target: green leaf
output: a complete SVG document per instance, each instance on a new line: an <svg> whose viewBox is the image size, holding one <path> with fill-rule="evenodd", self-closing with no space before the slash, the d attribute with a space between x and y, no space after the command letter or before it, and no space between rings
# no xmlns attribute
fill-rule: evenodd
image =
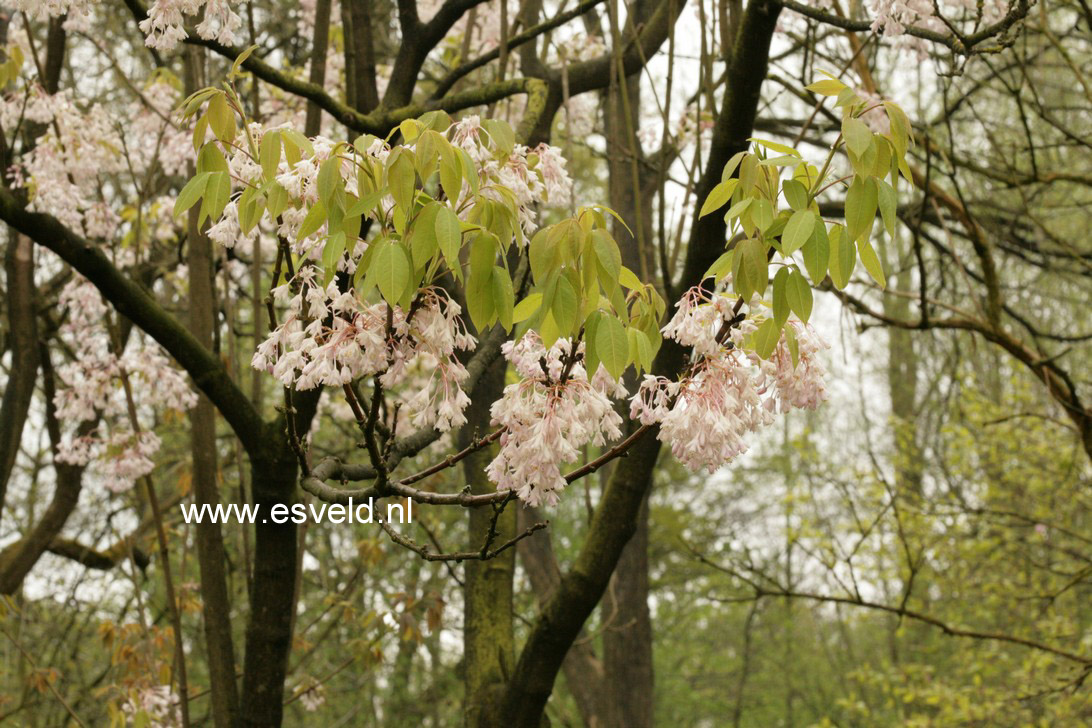
<svg viewBox="0 0 1092 728"><path fill-rule="evenodd" d="M362 197L351 205L346 211L346 216L366 216L371 215L375 208L377 203L389 192L385 189L381 189L370 193Z"/></svg>
<svg viewBox="0 0 1092 728"><path fill-rule="evenodd" d="M324 246L322 259L325 276L324 285L328 285L336 274L338 265L346 248L346 237L344 233L338 232L328 238Z"/></svg>
<svg viewBox="0 0 1092 728"><path fill-rule="evenodd" d="M272 180L279 166L281 154L281 137L279 133L275 131L269 131L264 134L259 145L259 158L263 173L263 179L268 180Z"/></svg>
<svg viewBox="0 0 1092 728"><path fill-rule="evenodd" d="M551 304L551 312L562 336L566 336L574 332L577 324L578 304L578 297L576 291L566 276L559 276L557 284L557 288Z"/></svg>
<svg viewBox="0 0 1092 728"><path fill-rule="evenodd" d="M878 205L883 223L889 235L894 236L897 218L897 202L895 190L885 181L877 178L876 182L878 197Z"/></svg>
<svg viewBox="0 0 1092 728"><path fill-rule="evenodd" d="M466 290L467 300L467 307L471 320L479 333L485 331L496 319L496 308L494 303L492 281L492 268L483 275L469 278Z"/></svg>
<svg viewBox="0 0 1092 728"><path fill-rule="evenodd" d="M431 202L423 208L414 221L410 237L410 247L413 264L416 269L421 269L428 263L439 249L435 223L438 212L442 206L437 203Z"/></svg>
<svg viewBox="0 0 1092 728"><path fill-rule="evenodd" d="M791 356L794 370L799 363L799 344L796 336L794 327L791 326L784 329L784 333L787 345Z"/></svg>
<svg viewBox="0 0 1092 728"><path fill-rule="evenodd" d="M497 252L497 241L489 232L483 232L472 239L470 246L469 259L471 275L478 276L484 276L493 268Z"/></svg>
<svg viewBox="0 0 1092 728"><path fill-rule="evenodd" d="M315 233L327 219L327 211L325 206L321 200L314 204L305 217L297 235L297 240L301 240Z"/></svg>
<svg viewBox="0 0 1092 728"><path fill-rule="evenodd" d="M791 309L788 298L788 281L790 276L788 267L782 267L776 273L773 280L773 292L772 294L774 319L779 327L783 325L788 318Z"/></svg>
<svg viewBox="0 0 1092 728"><path fill-rule="evenodd" d="M228 172L229 168L228 164L223 154L215 143L209 143L204 145L198 155L197 168L197 172Z"/></svg>
<svg viewBox="0 0 1092 728"><path fill-rule="evenodd" d="M250 46L237 56L231 67L229 74L229 77L234 77L240 74L240 69L242 65L259 46L256 44Z"/></svg>
<svg viewBox="0 0 1092 728"><path fill-rule="evenodd" d="M782 253L787 256L802 248L812 235L817 219L814 212L805 209L794 212L786 225L781 237Z"/></svg>
<svg viewBox="0 0 1092 728"><path fill-rule="evenodd" d="M751 290L761 295L765 293L768 283L768 273L767 246L759 239L749 239L741 243L741 271L745 276Z"/></svg>
<svg viewBox="0 0 1092 728"><path fill-rule="evenodd" d="M807 188L799 180L793 179L789 179L783 183L782 188L785 198L789 205L792 209L798 211L807 209L809 202Z"/></svg>
<svg viewBox="0 0 1092 728"><path fill-rule="evenodd" d="M863 155L868 149L872 142L872 133L868 126L858 118L848 117L843 120L842 128L842 132L849 150L859 157Z"/></svg>
<svg viewBox="0 0 1092 728"><path fill-rule="evenodd" d="M620 251L616 243L605 229L596 229L591 232L592 243L597 260L611 279L617 282L621 272L622 263Z"/></svg>
<svg viewBox="0 0 1092 728"><path fill-rule="evenodd" d="M799 158L801 153L789 146L763 139L752 137L747 140L781 154Z"/></svg>
<svg viewBox="0 0 1092 728"><path fill-rule="evenodd" d="M621 376L629 362L629 347L627 335L623 325L615 316L605 315L600 319L595 331L595 350L601 362L611 376L617 378Z"/></svg>
<svg viewBox="0 0 1092 728"><path fill-rule="evenodd" d="M372 257L368 275L373 277L383 297L389 304L394 305L398 303L410 281L410 263L403 246L386 239Z"/></svg>
<svg viewBox="0 0 1092 728"><path fill-rule="evenodd" d="M218 93L210 99L207 113L209 120L209 125L216 137L225 144L231 142L235 139L236 131L235 115L228 104L226 94Z"/></svg>
<svg viewBox="0 0 1092 728"><path fill-rule="evenodd" d="M535 292L530 294L517 304L514 309L513 316L513 322L518 323L525 321L535 314L541 306L542 302L542 293Z"/></svg>
<svg viewBox="0 0 1092 728"><path fill-rule="evenodd" d="M819 284L824 280L827 274L830 252L830 244L825 223L820 220L813 230L812 235L802 249L805 267L812 282Z"/></svg>
<svg viewBox="0 0 1092 728"><path fill-rule="evenodd" d="M459 267L459 253L462 246L462 234L460 222L455 213L444 204L436 212L434 227L437 241L440 249L449 268L458 275Z"/></svg>
<svg viewBox="0 0 1092 728"><path fill-rule="evenodd" d="M201 213L200 217L203 222L206 215L212 220L219 220L230 198L231 186L231 181L227 172L214 172L209 177L202 203Z"/></svg>
<svg viewBox="0 0 1092 728"><path fill-rule="evenodd" d="M647 334L636 328L631 327L627 329L627 335L629 342L629 360L637 363L642 370L647 370L651 368L653 355L652 350L652 344Z"/></svg>
<svg viewBox="0 0 1092 728"><path fill-rule="evenodd" d="M768 359L775 349L779 340L781 328L774 319L766 319L753 334L753 341L756 353L763 359Z"/></svg>
<svg viewBox="0 0 1092 728"><path fill-rule="evenodd" d="M729 201L735 188L738 184L738 179L728 179L717 184L710 192L706 198L700 212L699 217L703 217L720 208Z"/></svg>
<svg viewBox="0 0 1092 728"><path fill-rule="evenodd" d="M207 172L203 172L196 175L185 185L176 199L173 213L176 218L195 204L203 195L207 185L208 179L211 173Z"/></svg>
<svg viewBox="0 0 1092 728"><path fill-rule="evenodd" d="M877 213L878 197L877 188L874 180L870 178L866 179L857 175L847 191L845 203L845 214L849 239L854 242L867 239L870 234Z"/></svg>
<svg viewBox="0 0 1092 728"><path fill-rule="evenodd" d="M512 153L515 143L515 134L513 129L506 121L498 119L485 119L480 123L489 135L497 149L507 157Z"/></svg>
<svg viewBox="0 0 1092 728"><path fill-rule="evenodd" d="M792 270L787 279L786 293L788 305L801 321L805 322L809 320L813 304L813 296L811 288L804 276L797 270Z"/></svg>
<svg viewBox="0 0 1092 728"><path fill-rule="evenodd" d="M889 119L891 132L890 137L897 154L901 158L905 156L910 138L910 125L909 120L904 111L898 105L891 101L885 101L883 105Z"/></svg>
<svg viewBox="0 0 1092 728"><path fill-rule="evenodd" d="M321 164L318 174L317 183L319 198L327 207L328 209L332 207L331 202L333 199L338 186L341 181L340 172L341 159L335 156L331 156Z"/></svg>
<svg viewBox="0 0 1092 728"><path fill-rule="evenodd" d="M748 209L754 200L751 196L746 198L735 204L725 213L725 221L730 224Z"/></svg>
<svg viewBox="0 0 1092 728"><path fill-rule="evenodd" d="M639 290L644 289L644 285L633 271L622 265L619 276L619 282L629 290Z"/></svg>
<svg viewBox="0 0 1092 728"><path fill-rule="evenodd" d="M748 152L742 151L733 155L725 166L722 171L722 180L728 180L732 175L740 164L743 158L748 155Z"/></svg>
<svg viewBox="0 0 1092 728"><path fill-rule="evenodd" d="M815 82L805 87L808 90L820 95L827 96L836 96L843 90L847 88L845 84L835 79L825 79Z"/></svg>
<svg viewBox="0 0 1092 728"><path fill-rule="evenodd" d="M458 200L462 187L462 172L457 156L449 144L440 148L440 154L441 160L439 168L441 186L446 197L454 203Z"/></svg>
<svg viewBox="0 0 1092 728"><path fill-rule="evenodd" d="M393 160L389 162L387 174L391 193L400 209L408 216L412 209L416 173L413 164L406 151L396 149L392 154Z"/></svg>
<svg viewBox="0 0 1092 728"><path fill-rule="evenodd" d="M830 249L829 271L832 281L837 288L844 289L848 283L856 263L856 250L854 241L847 236L842 226L836 225L831 228L829 237Z"/></svg>
<svg viewBox="0 0 1092 728"><path fill-rule="evenodd" d="M759 230L766 231L774 221L774 211L772 206L768 200L762 197L756 198L751 206L751 217L753 222Z"/></svg>
<svg viewBox="0 0 1092 728"><path fill-rule="evenodd" d="M492 293L494 305L500 322L506 331L511 331L514 321L514 295L513 284L506 270L496 265L493 270L492 281Z"/></svg>
<svg viewBox="0 0 1092 728"><path fill-rule="evenodd" d="M866 270L876 283L882 288L886 287L886 278L881 264L876 253L871 244L868 240L863 240L858 245L858 250L860 259Z"/></svg>
<svg viewBox="0 0 1092 728"><path fill-rule="evenodd" d="M707 270L703 276L703 280L712 277L717 283L723 278L725 274L731 271L732 267L733 251L728 251L720 256Z"/></svg>

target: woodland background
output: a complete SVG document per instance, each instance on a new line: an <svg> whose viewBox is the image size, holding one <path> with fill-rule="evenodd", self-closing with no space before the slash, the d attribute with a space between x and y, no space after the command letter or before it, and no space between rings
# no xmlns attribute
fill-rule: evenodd
<svg viewBox="0 0 1092 728"><path fill-rule="evenodd" d="M544 714L554 726L1072 726L1092 724L1092 408L1092 241L1092 9L1085 0L994 3L617 0L446 0L442 3L372 0L234 3L243 21L232 44L195 35L172 52L145 47L142 1L54 2L4 7L0 38L23 62L4 66L1 211L5 254L0 477L0 725L171 724L160 685L178 684L177 630L184 639L189 724L397 726L536 725ZM677 298L724 248L724 222L694 217L729 157L758 135L820 155L838 133L839 116L805 88L827 70L869 97L897 100L913 121L913 184L900 187L898 233L875 239L889 282L881 291L859 269L846 291L817 290L814 324L827 340L830 400L816 412L791 414L755 439L748 453L714 475L691 475L647 438L631 455L570 487L560 505L537 512L512 505L500 522L509 535L547 518L551 525L493 561L427 562L370 526L196 529L181 522L176 503L189 500L305 499L285 437L278 383L248 365L263 328L272 254L210 245L193 222L169 214L187 175L188 132L170 149L184 93L220 82L243 49L256 43L240 88L255 117L283 116L305 133L350 138L435 108L533 123L526 141L550 141L565 153L577 203L606 202L635 234L615 228L627 265ZM120 494L107 489L104 471L57 462L57 443L74 425L57 418L58 372L83 354L60 294L78 270L104 292L117 345L140 354L156 339L209 387L194 411L141 410L138 419L162 441L148 482ZM478 509L421 507L411 538L451 551L479 548L491 514ZM26 170L70 174L71 190L114 222L95 231L26 210L28 201L49 191ZM354 421L325 400L312 403L316 448L331 455L354 452ZM34 147L98 133L117 141L100 164L95 145L49 169ZM436 491L489 488L477 455L431 482ZM148 488L158 495L172 578L168 584ZM42 94L64 98L55 114L27 115ZM832 220L842 213L836 194L822 210ZM487 412L470 417L485 432Z"/></svg>

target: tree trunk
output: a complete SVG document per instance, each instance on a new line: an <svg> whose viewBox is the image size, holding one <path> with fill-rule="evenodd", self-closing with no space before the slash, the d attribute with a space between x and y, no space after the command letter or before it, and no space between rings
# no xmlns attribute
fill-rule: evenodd
<svg viewBox="0 0 1092 728"><path fill-rule="evenodd" d="M504 684L514 665L513 584L515 565L515 549L510 549L488 561L472 560L465 562L464 658L465 662L465 723L468 728L495 725ZM465 447L476 433L486 432L490 422L489 406L501 395L507 362L499 358L485 372L476 387L473 399L467 410L467 424L460 432L460 447ZM471 508L468 514L468 550L477 551L492 537L492 549L515 536L516 505L510 502L498 516L493 508ZM463 467L467 483L473 493L487 493L496 490L484 472L495 453L495 446L479 450L466 458Z"/></svg>
<svg viewBox="0 0 1092 728"><path fill-rule="evenodd" d="M227 561L220 524L211 519L202 519L195 524L195 530L211 696L211 714L216 728L228 728L234 724L238 703L229 593L225 569ZM192 207L188 215L187 244L187 262L189 270L189 327L196 340L207 349L212 349L216 307L211 243L201 230L197 207ZM220 504L217 474L216 413L214 404L199 391L197 404L190 413L193 498L197 505L214 507ZM185 52L185 70L186 92L193 93L203 82L203 50L189 45Z"/></svg>

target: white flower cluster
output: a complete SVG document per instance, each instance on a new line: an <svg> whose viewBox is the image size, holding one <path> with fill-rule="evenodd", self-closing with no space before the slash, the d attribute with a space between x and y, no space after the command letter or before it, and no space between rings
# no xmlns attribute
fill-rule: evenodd
<svg viewBox="0 0 1092 728"><path fill-rule="evenodd" d="M87 15L90 11L90 6L99 0L14 0L14 10L26 12L31 19L40 20L66 15Z"/></svg>
<svg viewBox="0 0 1092 728"><path fill-rule="evenodd" d="M568 205L571 197L572 181L565 168L566 162L559 149L543 143L533 149L517 144L508 158L497 160L487 132L478 116L470 115L455 123L450 130L452 143L464 149L479 168L483 183L481 193L503 203L505 199L487 184L492 183L511 192L519 203L521 223L525 233L532 234L537 228L535 206L544 202L558 206ZM464 195L470 187L464 183Z"/></svg>
<svg viewBox="0 0 1092 728"><path fill-rule="evenodd" d="M229 0L156 0L148 10L147 18L139 23L140 30L146 34L146 45L161 51L171 51L187 37L185 26L185 16L197 16L204 7L204 18L194 29L198 36L209 41L215 39L220 44L230 46L236 42L235 32L242 24L242 19L231 7Z"/></svg>
<svg viewBox="0 0 1092 728"><path fill-rule="evenodd" d="M352 292L339 292L336 280L325 288L314 281L314 268L304 267L293 282L274 289L275 300L286 305L285 318L256 351L251 363L256 369L268 371L285 385L307 390L322 385L341 386L360 377L378 375L384 387L392 389L404 383L408 369L423 358L431 365L431 374L422 388L410 398L413 422L420 427L435 426L441 433L466 422L462 412L470 401L461 387L467 376L466 368L455 357L456 350L471 350L477 343L462 324L460 307L439 288L423 289L409 315L398 306L363 302Z"/></svg>
<svg viewBox="0 0 1092 728"><path fill-rule="evenodd" d="M53 399L61 422L78 424L101 417L103 421L89 433L79 437L68 437L59 446L58 461L88 466L112 492L119 492L131 488L136 479L150 472L154 465L152 458L161 445L158 437L149 430L133 432L121 378L128 377L138 411L150 409L188 410L196 404L197 398L185 376L171 364L159 345L127 347L119 357L111 350L109 334L104 326L107 310L97 290L84 278L77 278L62 291L60 302L67 317L59 332L69 344L80 351L80 357L57 368L61 385Z"/></svg>
<svg viewBox="0 0 1092 728"><path fill-rule="evenodd" d="M958 22L964 18L978 20L981 13L981 22L987 24L998 21L1007 10L1008 3L1003 0L947 0L937 3L932 0L869 0L868 4L873 15L872 32L878 32L882 29L883 35L889 37L902 36L908 27L913 26L947 35L950 31L947 22ZM938 9L943 18L937 16Z"/></svg>
<svg viewBox="0 0 1092 728"><path fill-rule="evenodd" d="M573 344L567 339L561 339L547 350L535 332L528 332L517 342L507 342L501 350L522 378L520 382L506 386L502 397L491 408L494 424L506 428L500 439L500 452L487 468L487 474L499 489L514 489L518 497L531 505L555 504L566 482L560 471L561 465L579 460L581 448L588 444L600 446L621 436L622 419L613 406L610 396L626 396L626 391L619 381L612 379L601 366L590 382L585 369L578 363L572 365L562 381ZM582 353L583 343L576 352Z"/></svg>
<svg viewBox="0 0 1092 728"><path fill-rule="evenodd" d="M795 337L798 357L796 364L784 332L771 358L763 361L756 353L743 351L744 338L758 327L749 319L732 328L728 342L718 340L718 335L733 315L730 297L693 288L678 303L678 312L663 330L664 335L690 347L700 357L685 380L678 382L648 375L631 401L631 415L645 424L660 424L659 439L670 445L675 456L692 470L706 468L712 472L748 449L744 436L773 422L774 414L794 408L816 409L826 398L824 371L817 352L828 347L809 325L793 320L787 322Z"/></svg>
<svg viewBox="0 0 1092 728"><path fill-rule="evenodd" d="M181 721L178 706L178 697L169 685L159 685L140 689L132 692L122 707L123 714L136 725L149 725L158 728L172 728L181 725Z"/></svg>
<svg viewBox="0 0 1092 728"><path fill-rule="evenodd" d="M93 239L112 240L122 222L115 210L117 205L101 198L104 188L126 196L126 185L104 184L106 175L146 175L152 167L159 167L168 176L182 173L192 155L188 134L171 123L170 116L179 99L179 92L163 79L157 79L143 90L143 101L130 104L124 113L127 132L124 139L118 133L118 121L97 104L82 112L69 90L49 96L39 86L31 87L25 98L13 95L0 101L0 124L13 128L24 118L42 125L43 133L31 150L21 158L14 170L18 182L29 184L32 190L31 209L51 214L68 227ZM126 150L155 150L154 154L125 154Z"/></svg>
<svg viewBox="0 0 1092 728"><path fill-rule="evenodd" d="M309 686L298 696L301 704L307 712L315 712L324 705L326 701L325 686L310 678L306 681Z"/></svg>

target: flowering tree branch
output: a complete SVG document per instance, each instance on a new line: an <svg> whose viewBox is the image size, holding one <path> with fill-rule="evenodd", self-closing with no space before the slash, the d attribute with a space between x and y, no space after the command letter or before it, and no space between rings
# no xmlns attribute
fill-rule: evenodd
<svg viewBox="0 0 1092 728"><path fill-rule="evenodd" d="M956 53L964 55L995 52L1006 45L1005 41L983 48L978 47L987 41L995 41L1009 32L1014 25L1026 18L1031 4L1026 0L1011 3L1008 12L999 20L969 35L963 35L950 24L946 24L950 32L946 33L911 25L899 29L902 33L943 46ZM858 21L794 0L782 0L783 7L824 24L854 32L880 32L892 20Z"/></svg>
<svg viewBox="0 0 1092 728"><path fill-rule="evenodd" d="M0 189L0 218L12 227L55 253L95 285L106 299L122 314L146 332L169 352L191 376L196 384L217 406L248 451L259 451L264 445L264 424L257 410L233 381L223 364L213 353L202 347L188 330L170 314L141 286L116 268L97 246L71 231L51 215L27 211L10 189Z"/></svg>

